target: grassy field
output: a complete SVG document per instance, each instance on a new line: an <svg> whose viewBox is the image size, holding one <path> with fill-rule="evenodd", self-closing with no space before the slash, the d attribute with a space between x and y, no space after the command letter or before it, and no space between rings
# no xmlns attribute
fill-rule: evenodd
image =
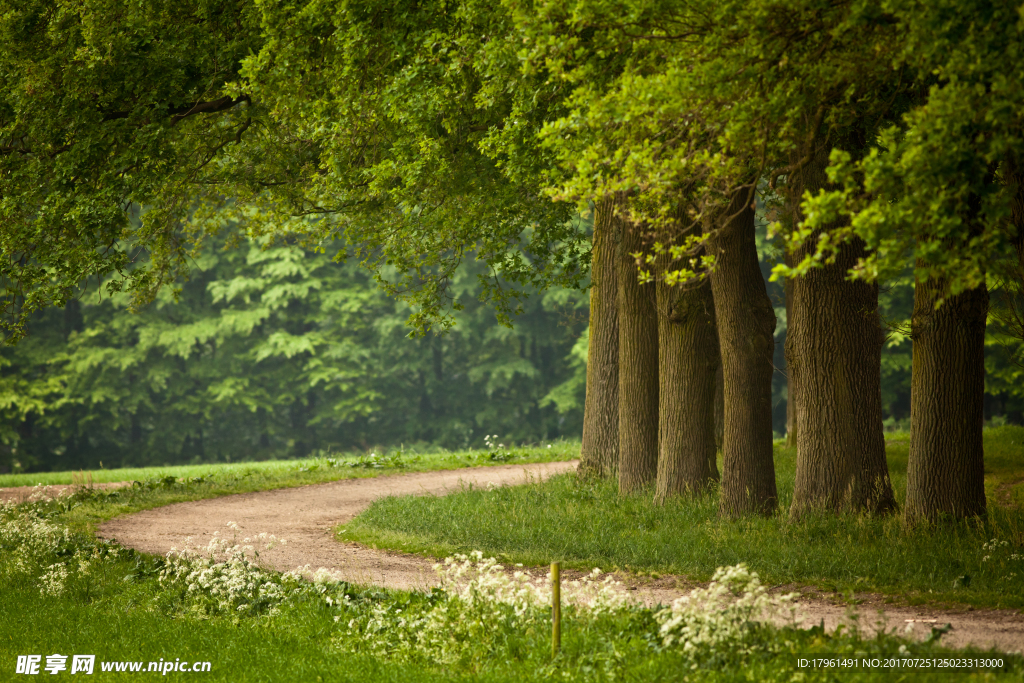
<svg viewBox="0 0 1024 683"><path fill-rule="evenodd" d="M498 451L480 450L413 452L398 450L377 454L357 454L322 456L293 460L98 471L0 475L0 487L71 484L89 477L94 483L113 482L134 482L132 486L113 490L99 490L77 502L65 519L74 528L90 528L113 517L180 502L265 490L300 486L344 479L372 477L387 474L462 468L466 467L571 460L579 455L579 442L555 441L548 445L519 447Z"/></svg>
<svg viewBox="0 0 1024 683"><path fill-rule="evenodd" d="M745 562L772 585L799 584L837 592L856 600L856 593L874 592L912 603L946 603L1024 609L1024 428L1008 426L985 431L986 483L991 513L985 522L907 531L898 517L876 518L860 515L819 515L791 523L785 514L792 497L796 453L776 444L775 459L782 506L778 515L767 519L721 520L715 494L697 500L679 499L658 507L649 493L620 498L612 482L581 482L569 474L541 483L490 491L469 489L447 497L383 498L337 533L346 540L437 556L477 549L510 562L539 565L557 559L581 569L626 570L642 574L677 574L704 581L720 566ZM886 447L894 486L901 503L905 495L908 435L892 435Z"/></svg>
<svg viewBox="0 0 1024 683"><path fill-rule="evenodd" d="M234 553L230 562L201 557L156 559L98 541L86 530L76 530L82 508L93 507L92 516L109 517L102 507L123 505L103 492L83 489L61 500L0 508L0 681L21 679L15 672L19 656L40 655L40 674L49 655L66 655L69 670L72 655L94 655L96 680L139 680L139 673L102 670L113 662L139 662L145 672L150 662L211 662L208 673L169 672L160 679L218 681L550 681L837 681L835 670L796 670L798 656L907 657L948 653L939 642L910 644L891 634L862 640L856 633L772 628L714 610L687 613L690 648L664 638L665 617L643 608L617 607L600 612L566 607L562 649L555 658L551 654L546 604L489 592L486 580L477 584L479 592L414 594L360 588L325 578L312 582L267 571ZM957 673L958 680L1024 681L1024 662L1017 656L1000 656L1000 669ZM837 676L842 681L887 681L899 678L892 671L860 669ZM933 670L899 673L916 681L950 681L950 673ZM138 495L157 495L162 488L142 489ZM143 679L153 679L158 673L142 673Z"/></svg>
<svg viewBox="0 0 1024 683"><path fill-rule="evenodd" d="M177 479L214 477L229 480L250 477L263 477L270 481L284 480L286 487L294 480L298 485L355 476L374 476L382 470L405 469L411 471L421 471L518 462L541 462L578 458L580 443L576 441L557 440L539 446L522 446L500 451L476 449L456 451L437 449L420 452L414 450L394 449L368 453L321 454L303 459L279 460L137 468L7 474L0 474L0 488L41 485L67 485L88 474L95 483L142 481L173 477Z"/></svg>

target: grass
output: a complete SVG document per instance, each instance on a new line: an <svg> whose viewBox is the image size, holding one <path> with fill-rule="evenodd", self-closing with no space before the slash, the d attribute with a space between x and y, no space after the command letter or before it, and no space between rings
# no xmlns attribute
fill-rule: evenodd
<svg viewBox="0 0 1024 683"><path fill-rule="evenodd" d="M642 574L675 574L702 581L709 579L717 567L745 562L770 585L799 584L847 595L855 601L857 593L883 593L895 602L955 604L989 608L1024 608L1024 516L1021 477L1024 472L1024 428L1008 426L985 430L986 484L991 512L984 523L968 523L913 530L905 530L898 516L878 518L860 515L811 515L792 523L785 514L793 492L796 453L777 444L775 454L781 509L775 517L728 521L718 518L716 496L674 500L662 506L655 505L650 493L620 498L612 482L581 482L569 474L536 484L487 491L469 488L447 497L383 498L337 533L347 541L438 556L478 549L512 563L543 564L557 558L578 569L625 570ZM900 503L905 496L908 435L895 435L886 443L891 475ZM983 547L993 538L1008 542L993 550Z"/></svg>
<svg viewBox="0 0 1024 683"><path fill-rule="evenodd" d="M522 446L504 450L471 449L452 451L441 449L418 452L414 450L397 449L368 454L321 454L301 459L183 465L137 468L91 470L87 473L76 471L0 474L0 488L41 485L69 485L75 482L75 478L88 474L94 483L101 483L159 479L170 476L175 478L218 477L232 479L256 476L289 481L298 476L302 484L344 478L339 472L346 472L345 476L373 476L381 470L398 468L410 471L421 471L482 465L499 465L508 462L541 462L574 459L579 455L579 441L558 440L539 446ZM332 469L328 461L356 465L346 470Z"/></svg>
<svg viewBox="0 0 1024 683"><path fill-rule="evenodd" d="M413 452L399 450L388 453L365 455L320 456L294 460L180 466L99 471L86 473L76 472L0 475L0 487L70 484L89 476L94 483L134 481L133 486L98 492L77 502L65 519L73 528L90 528L113 517L175 503L264 490L294 487L345 479L371 477L388 474L499 465L569 460L579 456L579 442L553 441L550 446L523 446L500 451L480 450Z"/></svg>
<svg viewBox="0 0 1024 683"><path fill-rule="evenodd" d="M200 676L205 681L395 681L537 681L555 678L567 681L624 680L663 681L835 681L832 670L796 671L796 656L879 657L908 645L892 635L864 640L855 634L768 628L752 631L742 647L725 646L698 656L658 645L652 612L640 609L595 619L567 611L561 653L552 661L546 628L495 629L479 641L465 641L463 656L444 662L375 654L367 650L366 635L347 626L347 615L383 610L413 615L429 610L436 596L364 589L338 583L324 589L352 597L351 606L330 605L314 589L295 594L275 611L254 613L204 611L195 595L175 589L157 578L164 561L99 543L87 532L75 532L48 547L31 551L32 567L17 564L19 536L0 535L0 664L0 678L13 678L18 655L78 654L95 654L97 680L137 680L140 674L101 672L102 661L210 661L211 671ZM42 591L40 575L55 562L75 563L80 557L93 557L90 568L69 581L59 596ZM959 679L1024 681L1024 661L1009 655L1000 671L960 672ZM54 502L36 505L40 518L50 524L67 525L74 508ZM843 681L889 681L894 672L860 669L842 674ZM911 655L937 655L948 652L937 643L909 645ZM104 494L80 490L73 502L107 505ZM914 681L950 680L948 672L912 671ZM0 524L23 511L25 507L0 509ZM170 672L168 680L193 680L195 674Z"/></svg>
<svg viewBox="0 0 1024 683"><path fill-rule="evenodd" d="M692 663L675 652L655 652L647 642L617 630L631 625L612 622L596 624L566 621L562 656L553 668L546 633L519 633L489 658L473 667L396 662L352 651L357 645L347 640L323 603L304 602L289 606L276 616L236 620L221 617L201 618L152 608L161 590L154 579L124 591L120 575L132 568L113 563L103 578L97 579L87 599L82 593L58 598L44 596L27 580L6 587L0 597L0 671L12 678L18 654L55 654L96 654L96 678L101 681L138 680L141 674L99 672L100 661L210 660L211 672L201 674L169 673L168 680L290 682L463 681L518 681L551 680L553 671L567 681L608 680L593 668L594 654L607 652L615 645L608 667L625 680L674 681L793 680L795 655L734 655L691 671ZM789 644L797 654L863 655L894 654L899 644L893 639L863 641L847 636L833 637L822 634L781 631L772 636ZM1006 672L964 675L963 679L1022 681L1024 665L1008 657ZM891 672L858 672L842 680L890 681ZM914 681L948 681L950 675L933 672L913 672ZM374 598L379 602L401 602L409 597L394 593L381 593ZM816 671L801 680L835 681L835 673ZM941 654L942 648L920 647L918 653ZM144 681L157 675L142 675Z"/></svg>
<svg viewBox="0 0 1024 683"><path fill-rule="evenodd" d="M350 630L340 611L309 590L291 597L274 613L205 612L199 598L160 582L158 574L165 561L99 543L89 532L93 523L132 511L179 501L388 472L433 469L490 463L558 460L574 457L579 445L561 444L549 449L521 449L508 453L469 452L411 455L360 461L319 458L288 462L150 470L133 477L140 485L118 491L80 489L68 499L0 509L0 518L32 508L48 523L69 529L69 535L34 557L32 566L18 566L18 549L0 545L0 678L12 677L18 655L94 654L98 680L138 679L139 674L100 672L100 661L211 661L211 672L200 675L204 681L535 681L557 678L568 681L619 680L668 681L889 681L897 674L884 670L796 670L796 656L820 655L856 657L890 655L903 645L919 656L945 653L940 643L908 644L891 635L865 640L855 634L766 628L756 631L744 647L725 647L699 656L659 646L650 611L640 610L594 619L568 611L563 626L563 650L552 661L547 628L493 629L484 640L464 642L465 655L450 662L400 658L367 651L365 633ZM637 542L634 561L666 554L670 517L688 514L704 517L698 535L726 561L730 544L747 536L773 538L783 528L769 520L722 524L713 515L713 501L655 508L642 496L620 500L607 485L579 485L570 476L545 484L485 491L468 490L449 498L384 500L370 511L377 516L397 503L424 502L428 507L402 508L403 513L425 514L426 525L454 523L458 526L433 537L468 538L467 547L485 547L471 536L474 526L485 530L482 538L522 547L517 552L550 559L546 546L553 531L564 557L573 548L607 554L621 551L626 535ZM385 610L403 618L429 609L434 596L338 585L330 589L352 595L355 610ZM72 567L79 557L99 557L88 571L75 574L60 595L47 594L43 576L58 561ZM956 673L959 680L1024 681L1024 661L1007 656L1002 671ZM949 672L933 670L904 673L916 681L950 681ZM457 503L445 516L437 517L437 502ZM597 514L610 531L603 540L595 531ZM66 473L48 483L71 483L71 473ZM169 679L190 679L195 675L170 672ZM780 456L780 472L793 469ZM8 534L6 544L24 542Z"/></svg>

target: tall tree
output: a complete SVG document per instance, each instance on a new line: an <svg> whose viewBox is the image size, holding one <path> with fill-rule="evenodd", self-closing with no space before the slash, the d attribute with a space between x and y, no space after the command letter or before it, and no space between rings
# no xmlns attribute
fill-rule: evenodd
<svg viewBox="0 0 1024 683"><path fill-rule="evenodd" d="M619 249L618 303L619 347L619 464L618 469L619 489L621 493L634 492L655 481L658 468L659 345L658 330L658 316L655 304L656 291L652 283L642 284L638 279L637 256L645 251L644 234L640 226L631 221L623 221Z"/></svg>
<svg viewBox="0 0 1024 683"><path fill-rule="evenodd" d="M883 337L878 311L878 291L877 284L848 280L847 275L865 256L863 242L853 241L843 246L833 260L788 282L792 299L787 315L787 365L791 386L800 388L794 394L797 453L796 479L791 514L795 516L814 509L888 511L896 506L888 472L882 424L881 391L881 352ZM791 189L798 196L806 192L813 194L829 186L825 173L828 149L821 149L801 170ZM799 247L792 257L802 261L808 248ZM815 244L820 233L810 236L803 244ZM803 222L797 206L796 224ZM823 233L835 226L823 226Z"/></svg>
<svg viewBox="0 0 1024 683"><path fill-rule="evenodd" d="M911 395L911 439L907 471L906 519L911 523L935 518L944 514L956 517L971 517L986 514L982 437L983 415L985 322L988 314L988 291L983 286L958 294L937 307L938 300L947 290L943 281L916 282L913 322L913 369Z"/></svg>
<svg viewBox="0 0 1024 683"><path fill-rule="evenodd" d="M656 281L658 321L659 381L659 449L656 498L662 501L674 495L703 493L719 477L717 465L716 419L719 361L718 341L711 284L705 279L680 286L671 286L663 277ZM668 268L670 255L666 254L658 261L662 270ZM699 230L700 222L694 222L694 229Z"/></svg>
<svg viewBox="0 0 1024 683"><path fill-rule="evenodd" d="M786 398L787 402L786 409L786 430L785 443L787 447L796 448L799 428L797 418L798 388L796 380L789 357L795 354L795 349L791 351L793 342L788 330L793 321L794 311L794 287L792 278L786 278L784 284L787 332L785 343L786 365ZM792 256L787 249L785 256L786 265L792 267Z"/></svg>
<svg viewBox="0 0 1024 683"><path fill-rule="evenodd" d="M591 257L590 318L586 376L586 399L582 438L580 471L585 476L611 477L619 471L619 310L619 244L621 240L621 226L615 197L596 201Z"/></svg>
<svg viewBox="0 0 1024 683"><path fill-rule="evenodd" d="M778 502L772 447L771 379L773 367L775 317L758 264L755 240L753 189L734 192L727 208L715 218L715 227L708 242L709 251L715 258L715 266L710 279L713 292L724 379L724 428L721 509L726 516L753 512L767 514L773 512Z"/></svg>

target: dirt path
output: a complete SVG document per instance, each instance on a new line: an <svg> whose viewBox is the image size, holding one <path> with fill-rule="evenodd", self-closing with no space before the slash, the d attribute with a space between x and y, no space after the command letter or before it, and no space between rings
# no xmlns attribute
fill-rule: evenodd
<svg viewBox="0 0 1024 683"><path fill-rule="evenodd" d="M332 528L351 519L379 497L397 495L444 495L463 486L513 485L573 470L576 462L564 462L475 468L348 480L297 488L273 490L178 504L121 517L101 525L99 535L148 553L161 554L184 546L189 537L196 546L205 546L215 533L230 534L227 523L237 523L239 539L266 531L288 542L261 555L274 569L288 571L307 564L314 569L324 566L349 582L404 589L423 589L437 584L431 558L374 550L333 540ZM881 627L902 632L911 624L915 636L924 639L933 627L952 623L953 629L942 641L952 647L976 646L1010 652L1024 651L1024 616L1010 611L978 610L944 611L930 608L883 605L879 596L864 596L866 601L855 609L861 629L872 632ZM630 576L621 576L625 588L646 604L668 603L691 588L684 580L671 577L645 583ZM815 594L807 594L799 601L805 624L814 625L823 621L829 630L848 620L851 608Z"/></svg>

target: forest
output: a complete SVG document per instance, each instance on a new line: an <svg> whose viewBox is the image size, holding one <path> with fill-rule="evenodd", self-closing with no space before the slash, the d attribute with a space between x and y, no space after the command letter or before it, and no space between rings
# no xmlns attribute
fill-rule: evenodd
<svg viewBox="0 0 1024 683"><path fill-rule="evenodd" d="M0 671L11 675L157 672L216 681L759 681L1024 680L1024 69L1024 6L996 0L0 0Z"/></svg>
<svg viewBox="0 0 1024 683"><path fill-rule="evenodd" d="M508 444L580 438L586 377L588 298L585 289L554 288L531 294L509 328L499 323L490 308L478 301L474 275L460 270L453 290L466 305L447 334L410 335L407 306L380 292L365 269L287 244L266 248L254 241L234 250L211 244L197 259L177 301L166 291L140 312L130 310L125 295L86 291L62 308L37 312L24 343L0 348L2 407L0 473L206 463L301 457L317 452L482 447L486 436ZM911 344L906 332L913 303L913 284L905 273L882 287L880 314L888 326L880 364L884 430L909 429ZM1024 369L1015 363L1021 344L992 325L986 336L985 424L1024 424ZM767 285L777 318L772 401L774 438L786 437L788 401L785 358L786 306L784 287L769 281ZM782 249L765 238L767 222L759 221L757 248L767 281Z"/></svg>
<svg viewBox="0 0 1024 683"><path fill-rule="evenodd" d="M616 479L622 495L653 486L657 499L718 490L722 515L773 514L778 505L772 438L784 433L798 451L792 515L811 509L889 512L896 508L885 455L884 425L910 424L906 521L985 514L983 427L987 419L1017 420L1024 261L1024 196L1018 72L1020 12L1010 4L825 2L703 3L546 0L528 3L249 3L232 0L74 6L58 0L33 0L5 14L0 29L5 80L0 108L3 329L11 350L4 354L5 467L98 462L106 449L119 464L154 443L146 458L240 457L411 442L464 445L484 436L530 441L581 433L581 473ZM401 316L418 338L397 347Z"/></svg>

